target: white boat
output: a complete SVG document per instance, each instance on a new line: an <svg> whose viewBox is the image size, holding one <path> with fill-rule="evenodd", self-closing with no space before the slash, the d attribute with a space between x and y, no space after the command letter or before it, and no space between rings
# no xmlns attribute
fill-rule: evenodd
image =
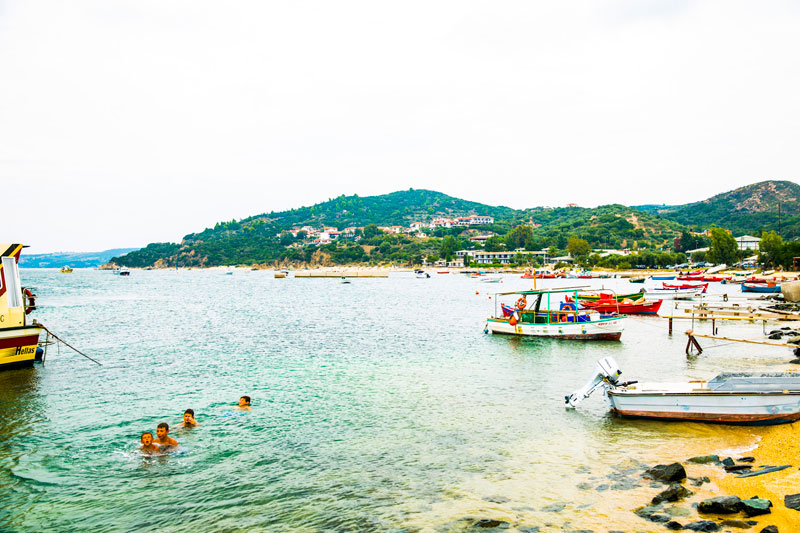
<svg viewBox="0 0 800 533"><path fill-rule="evenodd" d="M115 273L121 276L130 276L130 271L127 267L123 266L118 269L117 269Z"/></svg>
<svg viewBox="0 0 800 533"><path fill-rule="evenodd" d="M624 314L602 317L597 311L577 310L575 304L563 301L565 294L577 299L578 288L571 289L535 290L495 294L495 315L487 319L486 332L500 334L580 340L619 340L627 318ZM502 303L498 314L498 297L508 295L520 296L513 308ZM532 296L532 303L528 305L527 298Z"/></svg>
<svg viewBox="0 0 800 533"><path fill-rule="evenodd" d="M30 288L21 286L18 264L23 244L0 244L0 370L31 366L41 353L37 348L42 329L36 321L30 321L28 315L36 309L35 295Z"/></svg>
<svg viewBox="0 0 800 533"><path fill-rule="evenodd" d="M680 299L691 299L695 296L701 295L703 292L703 287L691 288L680 288L676 289L672 288L654 287L654 288L646 290L650 297Z"/></svg>
<svg viewBox="0 0 800 533"><path fill-rule="evenodd" d="M502 278L498 276L494 276L490 277L482 277L479 282L486 283L498 283L502 281Z"/></svg>
<svg viewBox="0 0 800 533"><path fill-rule="evenodd" d="M415 270L415 274L416 278L421 279L426 279L430 278L430 274L424 271L425 270L417 269L419 270Z"/></svg>
<svg viewBox="0 0 800 533"><path fill-rule="evenodd" d="M619 382L621 371L613 358L607 357L598 361L594 377L585 386L565 398L569 407L574 407L598 388L603 388L608 401L615 414L623 417L749 425L766 425L788 423L800 419L800 373L723 373L708 381L693 381L674 383L657 383Z"/></svg>

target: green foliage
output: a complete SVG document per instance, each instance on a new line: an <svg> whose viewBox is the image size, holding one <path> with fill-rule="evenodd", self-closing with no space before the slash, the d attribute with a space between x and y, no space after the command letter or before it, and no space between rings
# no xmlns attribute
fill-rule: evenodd
<svg viewBox="0 0 800 533"><path fill-rule="evenodd" d="M582 261L586 259L591 251L591 248L589 244L586 240L575 237L570 237L567 244L567 250L573 258Z"/></svg>
<svg viewBox="0 0 800 533"><path fill-rule="evenodd" d="M364 227L363 232L363 238L369 239L374 237L382 233L383 233L376 224L369 224Z"/></svg>
<svg viewBox="0 0 800 533"><path fill-rule="evenodd" d="M783 239L774 231L768 232L764 231L761 236L761 240L759 244L759 261L766 266L773 267L777 265L779 253L783 247Z"/></svg>
<svg viewBox="0 0 800 533"><path fill-rule="evenodd" d="M523 224L515 227L507 234L505 238L506 246L511 250L522 248L530 251L534 241L533 230L533 226Z"/></svg>
<svg viewBox="0 0 800 533"><path fill-rule="evenodd" d="M716 264L733 264L737 262L739 254L737 243L733 236L727 231L721 228L713 227L710 229L711 235L711 242L707 256L710 261Z"/></svg>
<svg viewBox="0 0 800 533"><path fill-rule="evenodd" d="M691 258L692 262L696 263L701 262L706 262L707 260L707 252L705 251L697 251L692 253Z"/></svg>

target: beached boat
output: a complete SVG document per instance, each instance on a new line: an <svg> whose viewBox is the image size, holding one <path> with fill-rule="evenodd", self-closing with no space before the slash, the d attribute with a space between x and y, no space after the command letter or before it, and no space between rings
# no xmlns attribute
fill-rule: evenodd
<svg viewBox="0 0 800 533"><path fill-rule="evenodd" d="M578 300L579 305L586 309L591 309L597 311L602 315L617 314L657 314L663 300L648 301L643 298L637 301L627 300L617 301L605 293L606 298L602 298L598 300ZM574 302L571 297L567 296L565 301Z"/></svg>
<svg viewBox="0 0 800 533"><path fill-rule="evenodd" d="M613 358L607 357L598 361L594 377L582 388L566 397L567 406L574 407L598 388L602 388L613 411L623 417L749 425L766 425L786 423L800 419L800 373L722 373L708 381L691 381L679 383L639 383L635 381L619 382L621 371Z"/></svg>
<svg viewBox="0 0 800 533"><path fill-rule="evenodd" d="M742 292L763 293L780 293L781 289L779 284L769 283L764 284L742 283L741 288Z"/></svg>
<svg viewBox="0 0 800 533"><path fill-rule="evenodd" d="M637 277L633 278L629 278L628 281L630 283L634 283L641 284L645 283L645 282L647 278L645 277Z"/></svg>
<svg viewBox="0 0 800 533"><path fill-rule="evenodd" d="M576 310L576 304L562 301L563 297L567 295L577 298L577 289L559 289L549 290L543 289L495 294L495 315L487 319L486 332L498 334L580 340L619 340L624 329L626 316L601 317L597 311ZM519 296L514 308L500 303L501 313L498 313L498 297L511 295ZM530 296L531 303L527 304Z"/></svg>
<svg viewBox="0 0 800 533"><path fill-rule="evenodd" d="M22 287L19 274L18 263L23 244L0 244L0 369L6 369L32 365L36 357L39 338L42 328L35 324L28 324L28 315L36 309L35 296L30 289Z"/></svg>
<svg viewBox="0 0 800 533"><path fill-rule="evenodd" d="M653 280L675 280L676 276L676 275L672 274L674 275L652 275L651 278Z"/></svg>
<svg viewBox="0 0 800 533"><path fill-rule="evenodd" d="M59 272L60 273L72 273L73 271L73 269L68 265L66 265L60 269Z"/></svg>

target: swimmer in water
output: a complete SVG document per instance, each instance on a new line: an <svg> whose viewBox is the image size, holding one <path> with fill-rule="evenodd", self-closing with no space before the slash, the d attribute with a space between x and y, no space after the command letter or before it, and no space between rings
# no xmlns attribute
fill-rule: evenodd
<svg viewBox="0 0 800 533"><path fill-rule="evenodd" d="M183 422L177 425L182 428L195 427L201 425L196 421L193 409L187 409L183 415Z"/></svg>
<svg viewBox="0 0 800 533"><path fill-rule="evenodd" d="M169 431L169 424L161 422L157 427L157 438L153 442L161 447L166 448L177 446L178 442L174 439L168 435Z"/></svg>
<svg viewBox="0 0 800 533"><path fill-rule="evenodd" d="M153 436L151 432L144 432L141 436L141 443L140 450L145 454L150 455L155 453L159 453L160 449L157 445L153 444Z"/></svg>
<svg viewBox="0 0 800 533"><path fill-rule="evenodd" d="M251 409L250 405L251 401L251 400L250 396L244 395L239 400L237 407L242 410L245 411L250 411Z"/></svg>

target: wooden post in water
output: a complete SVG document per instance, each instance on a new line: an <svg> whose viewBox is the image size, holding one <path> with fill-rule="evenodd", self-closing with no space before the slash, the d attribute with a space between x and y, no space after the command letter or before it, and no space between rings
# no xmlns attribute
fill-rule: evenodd
<svg viewBox="0 0 800 533"><path fill-rule="evenodd" d="M668 320L668 334L671 335L672 335L673 331L673 319L671 316Z"/></svg>

